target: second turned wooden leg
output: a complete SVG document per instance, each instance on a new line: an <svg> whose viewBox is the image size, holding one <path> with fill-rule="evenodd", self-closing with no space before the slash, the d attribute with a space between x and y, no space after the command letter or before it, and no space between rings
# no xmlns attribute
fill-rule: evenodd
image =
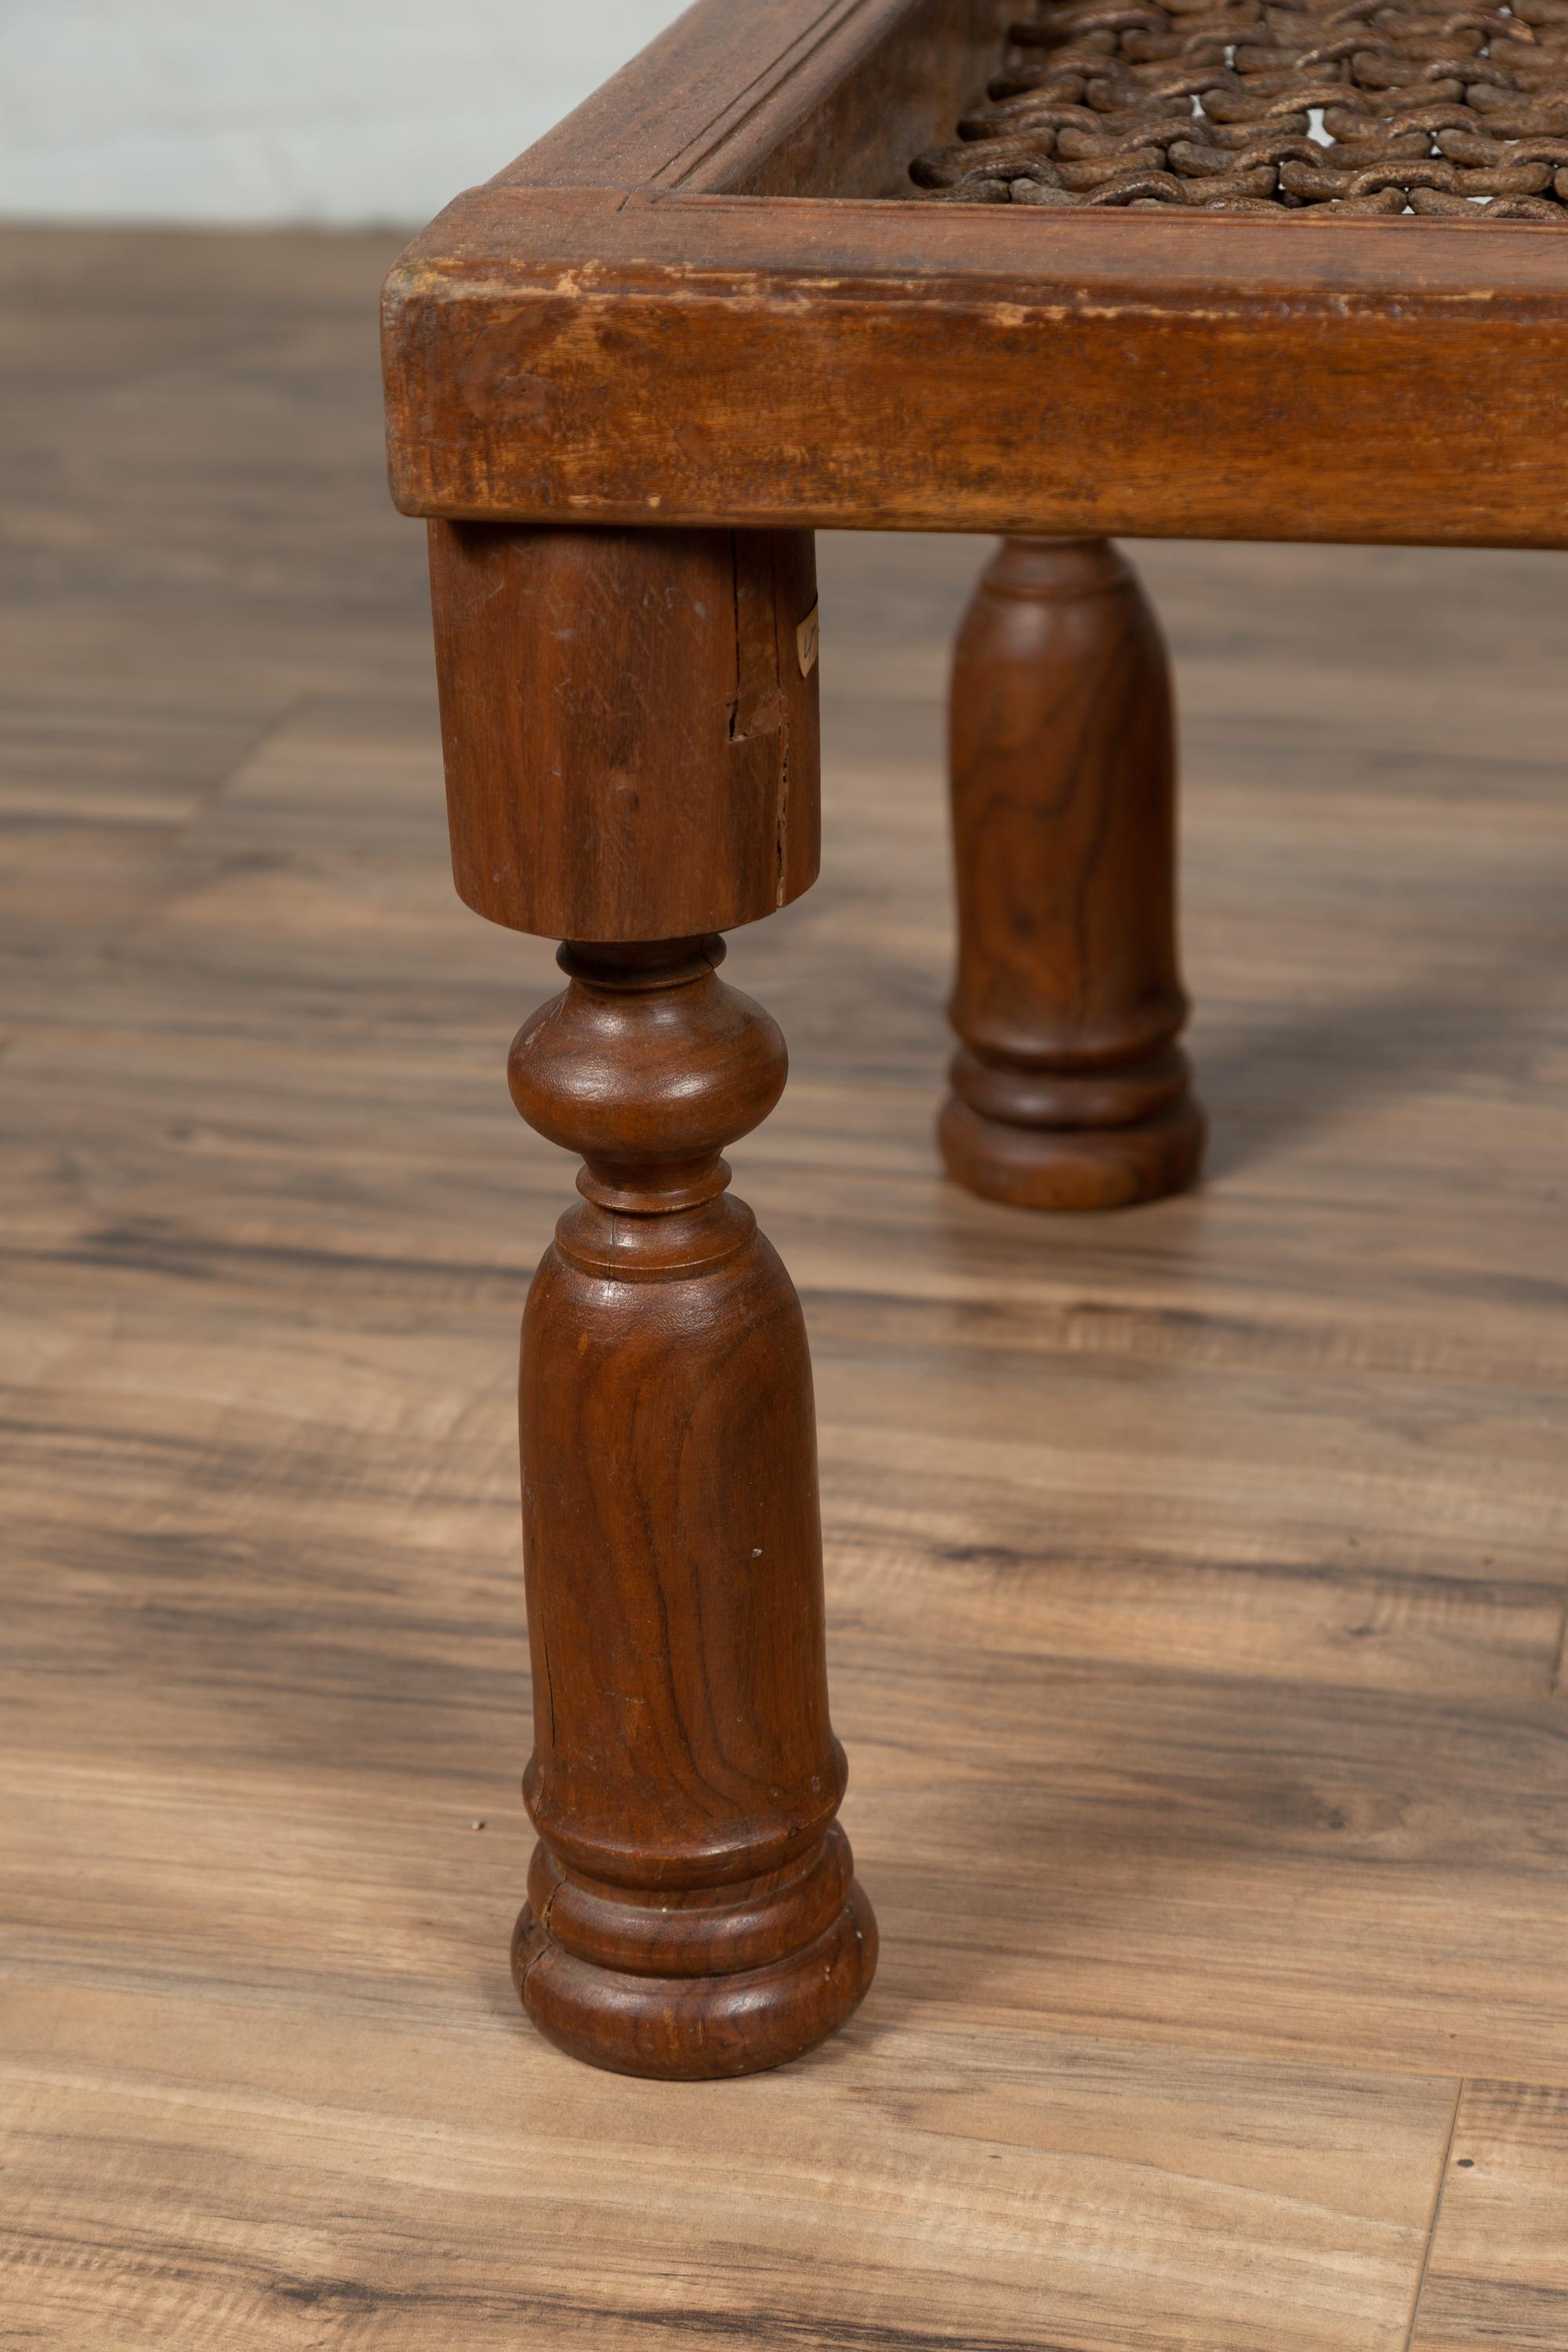
<svg viewBox="0 0 1568 2352"><path fill-rule="evenodd" d="M1011 1204L1048 1209L1102 1210L1174 1192L1194 1177L1205 1132L1178 1037L1187 1013L1175 947L1174 754L1168 661L1157 624L1131 569L1107 541L1007 540L984 573L957 639L952 708L952 782L959 922L959 964L950 1014L960 1041L939 1134L949 1173L974 1191Z"/></svg>

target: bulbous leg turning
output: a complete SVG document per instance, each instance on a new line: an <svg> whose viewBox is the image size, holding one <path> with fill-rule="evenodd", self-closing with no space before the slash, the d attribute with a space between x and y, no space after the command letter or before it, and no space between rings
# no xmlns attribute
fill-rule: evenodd
<svg viewBox="0 0 1568 2352"><path fill-rule="evenodd" d="M493 922L559 940L568 985L524 1024L508 1066L516 1106L535 1129L582 1158L578 1192L533 1280L524 1317L520 1387L524 1550L535 1719L523 1798L539 1839L511 1952L517 1990L539 2029L578 2059L637 2074L684 2077L743 2074L797 2056L841 2023L871 1982L878 1940L837 1816L847 1771L828 1719L814 1409L805 1325L788 1274L729 1184L721 1150L767 1117L785 1083L784 1041L767 1013L716 978L724 929L766 917L810 887L819 856L817 621L813 541L803 531L539 529L438 521L431 526L431 577L454 877L465 901Z"/></svg>
<svg viewBox="0 0 1568 2352"><path fill-rule="evenodd" d="M1174 751L1168 664L1157 625L1131 570L1108 542L1008 540L985 571L959 634L953 677L951 747L960 965L949 1012L960 1041L938 1135L948 1172L973 1191L1016 1206L1099 1211L1154 1198L1189 1184L1201 1161L1205 1129L1178 1037L1188 1012L1176 955Z"/></svg>
<svg viewBox="0 0 1568 2352"><path fill-rule="evenodd" d="M580 1203L563 1217L532 1285L524 1318L521 1386L524 1543L535 1697L535 1747L523 1790L540 1840L511 1951L517 1990L536 2025L572 2055L620 2071L676 2078L744 2074L791 2059L831 2032L864 1995L876 1964L876 1929L836 1817L847 1772L828 1720L814 1408L805 1324L789 1276L746 1207L730 1197L720 1148L765 1118L784 1084L784 1044L765 1012L716 979L720 940L563 950L571 983L520 1032L509 1066L514 1099L532 1126L584 1154Z"/></svg>

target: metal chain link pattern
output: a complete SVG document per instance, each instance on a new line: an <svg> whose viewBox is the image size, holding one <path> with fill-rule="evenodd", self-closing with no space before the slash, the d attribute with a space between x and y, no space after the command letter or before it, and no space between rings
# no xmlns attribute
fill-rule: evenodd
<svg viewBox="0 0 1568 2352"><path fill-rule="evenodd" d="M1568 0L1512 0L1509 6L1424 0L1052 0L1011 27L1003 68L982 104L958 124L959 144L921 153L910 176L930 201L1245 212L1409 215L1568 223Z"/></svg>

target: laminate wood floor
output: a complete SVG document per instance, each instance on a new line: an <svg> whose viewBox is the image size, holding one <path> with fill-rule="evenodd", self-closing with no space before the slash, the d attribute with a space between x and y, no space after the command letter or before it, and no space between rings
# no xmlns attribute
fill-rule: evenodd
<svg viewBox="0 0 1568 2352"><path fill-rule="evenodd" d="M797 2067L739 2084L651 2086L580 2070L531 2036L510 1995L504 1947L523 1878L527 1701L511 1393L516 1316L572 1170L510 1112L501 1066L511 1029L554 979L550 951L470 918L447 878L419 534L384 499L372 301L392 238L9 231L3 236L3 965L5 1580L0 2342L16 2347L644 2352L1564 2352L1568 2341L1568 709L1563 556L1164 546L1140 555L1174 643L1184 719L1185 942L1213 1159L1193 1197L1096 1222L1029 1218L945 1186L932 1153L950 926L940 753L946 639L984 551L964 540L824 541L826 870L806 900L731 941L731 972L784 1021L795 1061L784 1105L734 1161L804 1292L820 1397L835 1719L852 1759L846 1820L885 1934L879 1983L846 2034Z"/></svg>

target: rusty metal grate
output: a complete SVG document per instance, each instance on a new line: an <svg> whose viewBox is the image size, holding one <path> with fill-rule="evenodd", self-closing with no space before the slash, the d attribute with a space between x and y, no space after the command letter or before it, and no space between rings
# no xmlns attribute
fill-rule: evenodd
<svg viewBox="0 0 1568 2352"><path fill-rule="evenodd" d="M921 154L910 174L931 201L1280 213L1409 215L1568 223L1568 0L1513 0L1512 6L1458 6L1450 0L1310 0L1310 5L1274 5L1268 0L1058 0L1014 25L988 99L958 124L959 143Z"/></svg>

